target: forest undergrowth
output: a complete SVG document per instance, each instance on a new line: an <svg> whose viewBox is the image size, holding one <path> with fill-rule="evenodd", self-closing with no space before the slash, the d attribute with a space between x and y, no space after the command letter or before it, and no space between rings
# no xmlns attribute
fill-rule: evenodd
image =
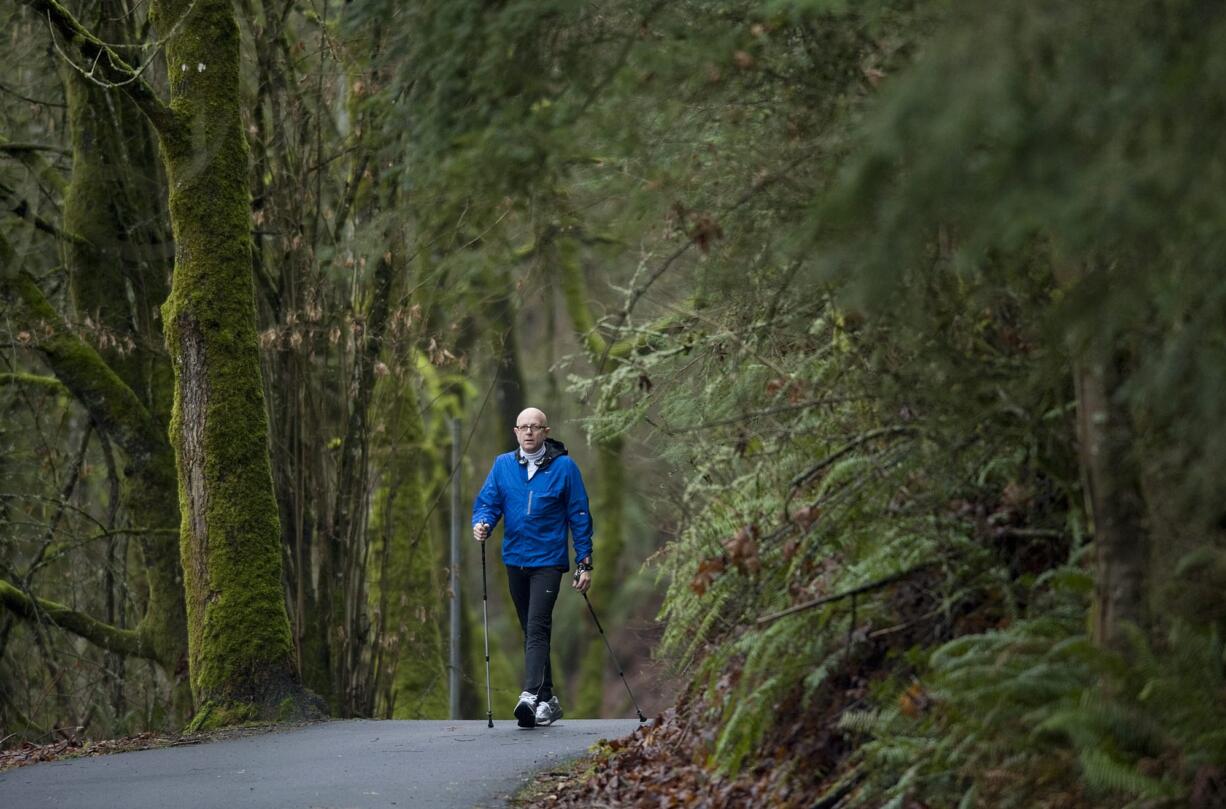
<svg viewBox="0 0 1226 809"><path fill-rule="evenodd" d="M442 536L448 483L481 471L448 464L450 418L467 418L472 453L502 447L521 408L543 404L592 482L598 610L610 625L657 620L656 660L683 695L629 739L611 744L540 798L559 805L1205 809L1226 805L1226 421L1226 196L1226 6L1206 0L863 0L733 0L729 2L374 0L333 9L245 2L231 101L247 135L250 176L230 184L235 232L249 237L274 494L263 514L290 622L294 667L338 716L426 717L444 711ZM11 201L0 237L6 323L3 526L0 554L0 717L25 738L50 739L66 727L110 728L116 734L165 727L192 715L185 618L154 598L179 595L178 525L166 432L173 389L159 311L175 259L151 130L137 110L56 75L38 14L8 10L22 95L5 89L0 190ZM572 620L556 641L577 716L613 710L602 644ZM110 121L105 164L144 166L111 176L92 171L87 121ZM464 711L480 710L477 643L466 649ZM144 11L133 11L106 40L145 43ZM513 681L514 625L493 658L496 681ZM127 262L100 261L73 233L85 230ZM139 395L150 418L123 427L121 403ZM111 223L86 199L112 199ZM78 358L104 373L73 377ZM99 26L116 20L80 3ZM463 632L479 636L471 608Z"/></svg>

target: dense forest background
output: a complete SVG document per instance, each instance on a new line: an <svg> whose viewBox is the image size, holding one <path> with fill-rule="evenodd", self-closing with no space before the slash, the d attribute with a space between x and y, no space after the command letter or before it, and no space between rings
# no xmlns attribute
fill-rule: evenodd
<svg viewBox="0 0 1226 809"><path fill-rule="evenodd" d="M448 489L454 475L470 497L524 405L540 406L585 471L597 528L593 596L653 727L613 750L574 799L814 806L1220 806L1226 799L1226 553L1222 482L1226 464L1226 199L1226 9L1205 0L1026 1L870 0L435 2L25 0L0 7L5 36L0 85L0 358L0 735L6 743L315 716L445 717ZM554 639L568 717L629 714L628 702L579 601L562 597ZM496 564L490 582L496 716L507 716L516 692L518 633ZM468 540L463 568L465 716L483 714L479 557Z"/></svg>

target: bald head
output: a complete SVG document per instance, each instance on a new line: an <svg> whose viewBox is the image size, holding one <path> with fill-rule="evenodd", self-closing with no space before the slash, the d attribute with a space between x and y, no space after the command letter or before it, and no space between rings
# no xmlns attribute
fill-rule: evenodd
<svg viewBox="0 0 1226 809"><path fill-rule="evenodd" d="M537 408L529 407L524 410L518 415L514 430L517 441L521 449L526 453L533 453L544 443L549 429L546 414Z"/></svg>
<svg viewBox="0 0 1226 809"><path fill-rule="evenodd" d="M547 415L542 411L534 407L529 407L522 411L517 417L516 426L522 426L530 424L541 426L547 426Z"/></svg>

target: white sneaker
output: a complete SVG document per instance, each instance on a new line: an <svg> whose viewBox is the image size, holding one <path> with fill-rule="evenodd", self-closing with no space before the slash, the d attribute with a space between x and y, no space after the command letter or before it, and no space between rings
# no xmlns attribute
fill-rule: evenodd
<svg viewBox="0 0 1226 809"><path fill-rule="evenodd" d="M541 702L536 706L535 713L535 721L537 725L550 725L564 715L558 699L555 695L548 702Z"/></svg>
<svg viewBox="0 0 1226 809"><path fill-rule="evenodd" d="M525 691L520 694L519 700L514 710L514 714L520 727L531 728L535 726L535 715L537 708L537 696L530 692Z"/></svg>

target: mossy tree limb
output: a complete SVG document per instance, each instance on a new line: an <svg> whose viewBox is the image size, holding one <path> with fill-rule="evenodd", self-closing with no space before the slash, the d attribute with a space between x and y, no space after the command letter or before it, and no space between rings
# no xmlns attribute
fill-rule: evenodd
<svg viewBox="0 0 1226 809"><path fill-rule="evenodd" d="M34 388L38 388L48 392L66 394L70 394L69 389L53 376L48 376L18 372L0 374L0 386L17 385L22 385Z"/></svg>
<svg viewBox="0 0 1226 809"><path fill-rule="evenodd" d="M99 427L136 463L143 463L158 452L156 425L148 411L128 385L114 372L95 349L71 331L45 297L35 281L27 272L0 276L0 292L18 319L31 331L33 348L39 352L58 378L89 411Z"/></svg>
<svg viewBox="0 0 1226 809"><path fill-rule="evenodd" d="M130 387L116 374L94 348L70 330L44 296L34 279L22 271L0 276L0 292L17 322L25 325L32 335L31 347L39 352L56 377L88 411L94 423L128 458L125 483L133 516L149 527L165 523L166 501L158 495L174 489L174 472L169 445L162 430ZM146 538L142 542L148 568L149 602L141 627L156 648L154 656L172 674L182 657L185 622L182 603L181 576L176 556L155 540Z"/></svg>
<svg viewBox="0 0 1226 809"><path fill-rule="evenodd" d="M146 633L139 629L120 629L57 602L29 595L6 581L0 579L0 604L25 620L48 620L56 626L73 633L106 650L122 655L157 660L153 645Z"/></svg>
<svg viewBox="0 0 1226 809"><path fill-rule="evenodd" d="M579 239L569 235L559 235L553 238L552 247L559 276L559 285L573 329L580 340L585 352L595 367L602 358L620 363L634 355L652 351L663 345L662 334L679 332L694 318L683 313L668 315L653 323L651 327L630 338L616 340L611 343L601 334L590 308L590 296L581 260Z"/></svg>
<svg viewBox="0 0 1226 809"><path fill-rule="evenodd" d="M579 257L579 245L571 238L558 238L554 244L557 270L566 307L574 331L589 358L594 361L608 352L613 355L613 349L599 332L589 304L589 294ZM619 356L625 351L623 346L615 356Z"/></svg>

